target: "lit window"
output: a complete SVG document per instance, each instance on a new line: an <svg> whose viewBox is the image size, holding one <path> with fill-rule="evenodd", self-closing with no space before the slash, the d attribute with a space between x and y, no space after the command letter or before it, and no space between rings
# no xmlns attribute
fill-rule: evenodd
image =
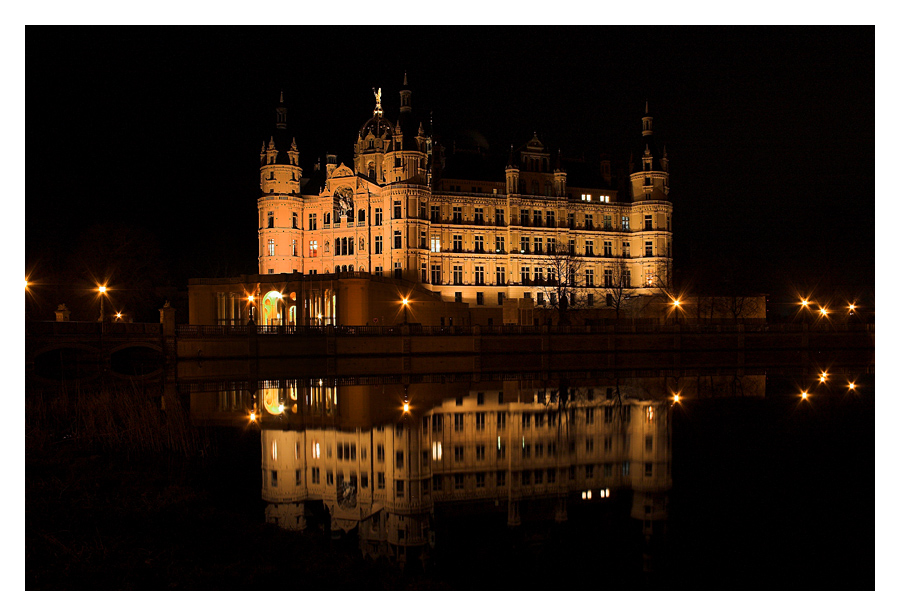
<svg viewBox="0 0 900 616"><path fill-rule="evenodd" d="M273 239L269 239L267 245L268 243L268 256L274 256L275 252L275 240Z"/></svg>
<svg viewBox="0 0 900 616"><path fill-rule="evenodd" d="M312 447L312 458L317 459L321 458L320 445L318 442L313 442Z"/></svg>
<svg viewBox="0 0 900 616"><path fill-rule="evenodd" d="M309 245L309 256L312 257L317 257L318 244L317 240L310 240Z"/></svg>
<svg viewBox="0 0 900 616"><path fill-rule="evenodd" d="M440 441L432 442L432 459L436 461L442 460L442 444Z"/></svg>

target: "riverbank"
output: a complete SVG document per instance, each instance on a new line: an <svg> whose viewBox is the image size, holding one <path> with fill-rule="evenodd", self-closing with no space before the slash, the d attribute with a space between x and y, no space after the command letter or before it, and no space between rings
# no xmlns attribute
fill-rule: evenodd
<svg viewBox="0 0 900 616"><path fill-rule="evenodd" d="M167 449L146 452L124 442L101 438L87 439L84 433L52 433L53 439L38 438L33 405L26 415L25 590L99 590L328 589L346 583L357 589L426 589L434 586L395 567L360 559L357 546L333 541L325 530L303 534L286 531L265 522L263 500L246 498L259 490L259 431L186 426L185 437L204 446L196 452ZM94 419L110 410L95 405ZM84 425L84 410L76 424Z"/></svg>

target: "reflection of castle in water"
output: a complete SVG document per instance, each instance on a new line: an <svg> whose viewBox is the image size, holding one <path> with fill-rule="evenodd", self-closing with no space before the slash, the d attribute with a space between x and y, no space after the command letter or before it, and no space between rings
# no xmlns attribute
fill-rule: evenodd
<svg viewBox="0 0 900 616"><path fill-rule="evenodd" d="M522 524L521 504L544 499L557 522L567 520L569 503L626 497L632 492L631 517L642 521L645 539L666 529L668 492L672 485L670 416L673 392L714 388L712 380L675 383L662 377L579 381L518 381L353 385L342 385L320 380L264 382L256 393L231 391L192 394L192 413L220 418L229 410L244 422L250 409L259 415L262 450L262 492L268 520L288 529L306 529L312 502L318 501L328 509L332 531L357 531L362 552L372 556L384 555L401 561L428 551L434 540L431 525L434 508L451 503L491 502L506 506L508 526ZM740 377L741 388L761 391L765 377Z"/></svg>

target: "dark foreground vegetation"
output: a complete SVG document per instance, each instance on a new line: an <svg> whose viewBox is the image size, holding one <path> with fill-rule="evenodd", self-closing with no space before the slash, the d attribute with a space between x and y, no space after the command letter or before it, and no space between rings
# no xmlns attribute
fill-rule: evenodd
<svg viewBox="0 0 900 616"><path fill-rule="evenodd" d="M259 432L219 428L203 430L191 425L179 404L170 404L165 411L137 392L33 399L26 404L26 478L25 585L27 590L326 589L336 588L375 589L432 588L430 584L389 564L362 560L355 545L332 541L326 532L292 533L264 523L262 499L246 498L259 489Z"/></svg>

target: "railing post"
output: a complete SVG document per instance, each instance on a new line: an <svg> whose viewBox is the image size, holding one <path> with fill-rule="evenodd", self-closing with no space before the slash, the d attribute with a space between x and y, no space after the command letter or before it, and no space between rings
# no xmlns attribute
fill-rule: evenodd
<svg viewBox="0 0 900 616"><path fill-rule="evenodd" d="M177 346L175 316L175 308L170 305L169 301L166 301L163 308L159 309L161 328L161 342L167 366L167 371L174 368L174 363L177 357Z"/></svg>

